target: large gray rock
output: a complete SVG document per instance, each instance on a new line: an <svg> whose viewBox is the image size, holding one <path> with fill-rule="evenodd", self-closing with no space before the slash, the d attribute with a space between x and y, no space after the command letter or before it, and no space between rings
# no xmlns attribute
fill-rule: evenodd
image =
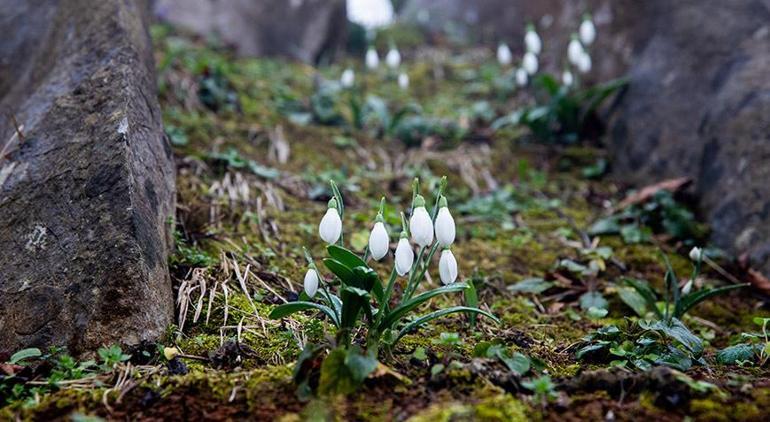
<svg viewBox="0 0 770 422"><path fill-rule="evenodd" d="M154 12L162 20L204 36L217 36L227 44L234 46L238 54L245 56L284 56L307 62L316 62L325 57L330 57L344 45L347 25L346 0L155 0Z"/></svg>
<svg viewBox="0 0 770 422"><path fill-rule="evenodd" d="M172 320L174 302L166 263L169 245L167 219L174 214L174 170L172 154L162 129L156 93L152 51L147 30L149 6L140 0L44 0L32 1L0 0L0 108L23 125L22 137L11 141L16 130L5 116L0 120L0 251L0 355L25 347L66 346L75 354L114 342L133 343L161 335Z"/></svg>
<svg viewBox="0 0 770 422"><path fill-rule="evenodd" d="M645 31L635 44L629 71L631 83L620 104L620 109L611 130L611 150L616 173L625 179L640 184L667 177L688 176L693 177L703 212L713 229L713 242L737 254L748 253L754 263L770 275L770 0L683 0L677 1L657 0L647 2L652 13L640 17Z"/></svg>

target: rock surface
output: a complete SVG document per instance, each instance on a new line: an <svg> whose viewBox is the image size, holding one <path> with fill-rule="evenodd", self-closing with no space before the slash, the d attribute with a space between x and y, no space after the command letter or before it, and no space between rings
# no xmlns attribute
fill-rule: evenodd
<svg viewBox="0 0 770 422"><path fill-rule="evenodd" d="M458 0L410 0L403 10L406 18L418 21L428 16L427 26L439 30L445 27L464 28L492 48L501 40L507 41L514 52L523 53L523 32L527 22L535 22L544 42L543 68L553 71L561 68L569 34L575 31L584 11L593 12L598 35L592 50L594 69L588 79L601 81L627 74L630 78L629 88L618 103L618 111L613 118L609 140L616 175L624 180L641 185L673 177L688 176L693 178L703 214L713 229L713 243L737 255L748 253L753 263L770 274L770 111L770 0L739 0L728 2L717 0L654 0L639 2L628 0L545 0L536 2L521 0L481 0L471 3Z"/></svg>
<svg viewBox="0 0 770 422"><path fill-rule="evenodd" d="M325 57L329 57L344 46L347 25L346 0L156 0L154 7L155 14L162 20L204 36L217 36L227 44L234 46L238 54L245 56L285 56L306 62L317 62Z"/></svg>
<svg viewBox="0 0 770 422"><path fill-rule="evenodd" d="M31 2L0 0L0 26L4 35L0 47L0 108L24 125L19 138L10 119L0 118L0 317L0 355L25 347L66 346L75 354L115 342L133 343L161 335L173 318L173 298L167 267L169 240L167 219L174 214L174 168L171 150L164 136L157 97L152 51L147 30L149 6L142 0L46 0Z"/></svg>

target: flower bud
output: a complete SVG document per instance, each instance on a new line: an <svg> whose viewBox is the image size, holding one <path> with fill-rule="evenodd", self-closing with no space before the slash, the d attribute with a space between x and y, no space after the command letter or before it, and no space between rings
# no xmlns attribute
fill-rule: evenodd
<svg viewBox="0 0 770 422"><path fill-rule="evenodd" d="M525 44L527 51L536 54L540 54L542 48L542 44L541 40L539 36L532 25L529 25L526 32L525 37Z"/></svg>
<svg viewBox="0 0 770 422"><path fill-rule="evenodd" d="M439 265L439 270L440 278L443 284L447 285L448 284L454 283L457 278L458 274L457 262L450 249L444 249L441 254Z"/></svg>
<svg viewBox="0 0 770 422"><path fill-rule="evenodd" d="M401 60L401 56L399 52L396 48L391 48L386 56L386 65L392 69L396 69L400 66Z"/></svg>
<svg viewBox="0 0 770 422"><path fill-rule="evenodd" d="M571 40L568 45L568 59L571 64L578 66L582 55L584 50L580 42L574 34Z"/></svg>
<svg viewBox="0 0 770 422"><path fill-rule="evenodd" d="M432 220L425 207L425 203L424 199L421 195L417 195L413 205L413 210L409 225L409 230L411 233L413 242L422 247L426 247L433 243L434 232Z"/></svg>
<svg viewBox="0 0 770 422"><path fill-rule="evenodd" d="M497 59L500 65L506 66L511 64L512 60L512 54L510 48L505 43L501 43L498 47L497 52Z"/></svg>
<svg viewBox="0 0 770 422"><path fill-rule="evenodd" d="M402 233L401 237L398 243L395 254L395 267L399 276L402 276L406 274L410 271L414 261L414 253L405 233Z"/></svg>
<svg viewBox="0 0 770 422"><path fill-rule="evenodd" d="M582 73L586 73L590 71L592 67L592 63L591 58L587 51L584 50L581 55L580 59L577 65L578 70Z"/></svg>
<svg viewBox="0 0 770 422"><path fill-rule="evenodd" d="M319 284L319 278L318 274L316 270L312 268L307 270L304 279L304 291L310 298L314 297L317 291Z"/></svg>
<svg viewBox="0 0 770 422"><path fill-rule="evenodd" d="M342 229L342 222L337 208L336 201L333 199L329 201L329 206L326 213L319 224L319 235L327 244L335 244L340 237Z"/></svg>
<svg viewBox="0 0 770 422"><path fill-rule="evenodd" d="M439 209L435 222L435 232L438 243L442 247L448 247L454 242L456 234L455 222L446 204L446 199L442 197L440 202Z"/></svg>
<svg viewBox="0 0 770 422"><path fill-rule="evenodd" d="M565 86L572 86L574 82L574 77L571 71L567 69L563 71L562 76L562 84Z"/></svg>
<svg viewBox="0 0 770 422"><path fill-rule="evenodd" d="M516 84L522 87L526 86L528 82L528 74L526 70L522 68L518 68L515 73Z"/></svg>
<svg viewBox="0 0 770 422"><path fill-rule="evenodd" d="M388 253L389 245L389 236L383 222L381 221L377 221L372 230L369 237L369 249L372 257L376 260L380 260Z"/></svg>
<svg viewBox="0 0 770 422"><path fill-rule="evenodd" d="M371 46L367 51L365 58L366 66L369 70L375 70L379 65L379 57L376 50Z"/></svg>
<svg viewBox="0 0 770 422"><path fill-rule="evenodd" d="M401 89L404 90L408 89L409 85L409 76L404 72L403 72L399 74L398 80L398 84Z"/></svg>
<svg viewBox="0 0 770 422"><path fill-rule="evenodd" d="M579 33L580 39L583 44L587 46L592 44L596 37L596 30L590 16L585 16L579 28Z"/></svg>
<svg viewBox="0 0 770 422"><path fill-rule="evenodd" d="M526 71L529 75L533 75L537 72L538 68L538 60L535 54L531 52L526 52L523 58L522 66Z"/></svg>
<svg viewBox="0 0 770 422"><path fill-rule="evenodd" d="M696 262L700 262L702 260L703 256L703 252L701 248L697 247L693 247L689 253L689 257L692 261Z"/></svg>
<svg viewBox="0 0 770 422"><path fill-rule="evenodd" d="M355 80L355 74L353 70L349 68L343 72L341 76L340 81L341 86L345 88L349 88L353 87Z"/></svg>

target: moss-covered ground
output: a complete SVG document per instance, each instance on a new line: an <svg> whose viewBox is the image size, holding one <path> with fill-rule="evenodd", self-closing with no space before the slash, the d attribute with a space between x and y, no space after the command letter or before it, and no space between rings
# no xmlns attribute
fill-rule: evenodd
<svg viewBox="0 0 770 422"><path fill-rule="evenodd" d="M569 146L537 143L524 128L490 129L490 121L534 100L525 92L501 95L493 80L496 69L485 52L433 50L403 51L411 82L409 90L399 90L394 75L386 71L365 72L354 59L320 68L270 59L236 59L227 52L157 26L154 30L161 102L166 128L176 153L178 208L174 224L177 250L171 260L172 279L178 295L178 321L159 345L179 348L186 368L170 365L150 346L147 361L122 371L127 377L117 388L118 374L79 388L62 387L24 402L15 402L0 410L0 418L51 420L91 416L117 420L411 420L415 421L620 420L765 420L770 411L770 370L766 367L719 365L713 355L744 332L757 331L751 318L770 314L762 296L746 288L701 304L684 321L707 341L704 366L694 366L684 379L679 372L663 368L642 372L577 360L575 351L582 338L596 329L635 314L617 295L621 277L645 279L660 289L665 270L660 251L667 253L681 276L689 275L688 244L660 233L645 243L627 244L617 235L582 240L586 230L626 196L627 188L605 176L586 178L586 169L607 157L598 142ZM442 176L448 176L448 199L459 229L454 250L461 278L474 280L482 306L501 318L500 326L481 318L472 327L466 316L449 316L405 337L392 354L379 359L396 373L378 373L350 396L298 398L292 379L293 364L304 344L331 336L331 325L319 315L311 312L276 321L267 317L276 304L297 299L306 267L302 246L320 260L325 248L316 231L330 195L328 180L338 182L346 199L345 244L362 253L381 196L387 197L386 218L391 234L399 232L399 211L408 211L412 180L419 176L423 190L430 193ZM351 92L338 92L336 104L311 112L323 80L335 81L347 65L357 69L357 90L383 98L391 111L415 103L446 130L417 137L416 145L404 145L412 136L392 132L371 121L356 129ZM491 341L530 357L537 374L514 375L500 360L474 357L475 345ZM606 316L593 316L579 305L582 294L596 291L609 302ZM530 278L542 278L555 284L541 293L513 291L507 287ZM536 395L524 384L545 374L553 380L551 395ZM579 275L558 264L567 260L587 267L593 259L596 271ZM449 295L424 306L421 313L463 300ZM717 284L730 281L708 267L704 279ZM460 344L441 344L441 333L458 333ZM439 277L435 261L425 284L437 285ZM385 274L392 264L392 255L373 267ZM598 258L592 249L611 247L611 257ZM714 388L696 388L695 381L712 383Z"/></svg>

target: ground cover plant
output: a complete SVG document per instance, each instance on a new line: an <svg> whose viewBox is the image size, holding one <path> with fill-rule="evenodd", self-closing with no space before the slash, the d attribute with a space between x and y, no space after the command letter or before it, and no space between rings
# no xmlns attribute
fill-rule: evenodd
<svg viewBox="0 0 770 422"><path fill-rule="evenodd" d="M225 49L160 25L153 28L162 112L177 164L178 210L169 220L176 245L170 264L176 302L176 324L156 343L128 347L107 345L95 355L74 358L63 350L23 350L12 356L0 356L0 419L21 420L168 419L170 414L193 420L637 420L725 420L762 420L770 408L767 299L732 258L704 244L706 229L682 197L683 181L633 190L604 176L611 164L591 117L584 117L623 83L591 85L590 32L576 21L577 36L569 47L561 75L549 75L540 68L539 53L550 46L532 25L521 45L532 54L517 59L506 45L475 49L393 45L386 39L371 44L379 58L400 47L399 62L366 67L366 43L358 55L318 68L282 60L237 58ZM541 96L539 83L553 90Z"/></svg>

